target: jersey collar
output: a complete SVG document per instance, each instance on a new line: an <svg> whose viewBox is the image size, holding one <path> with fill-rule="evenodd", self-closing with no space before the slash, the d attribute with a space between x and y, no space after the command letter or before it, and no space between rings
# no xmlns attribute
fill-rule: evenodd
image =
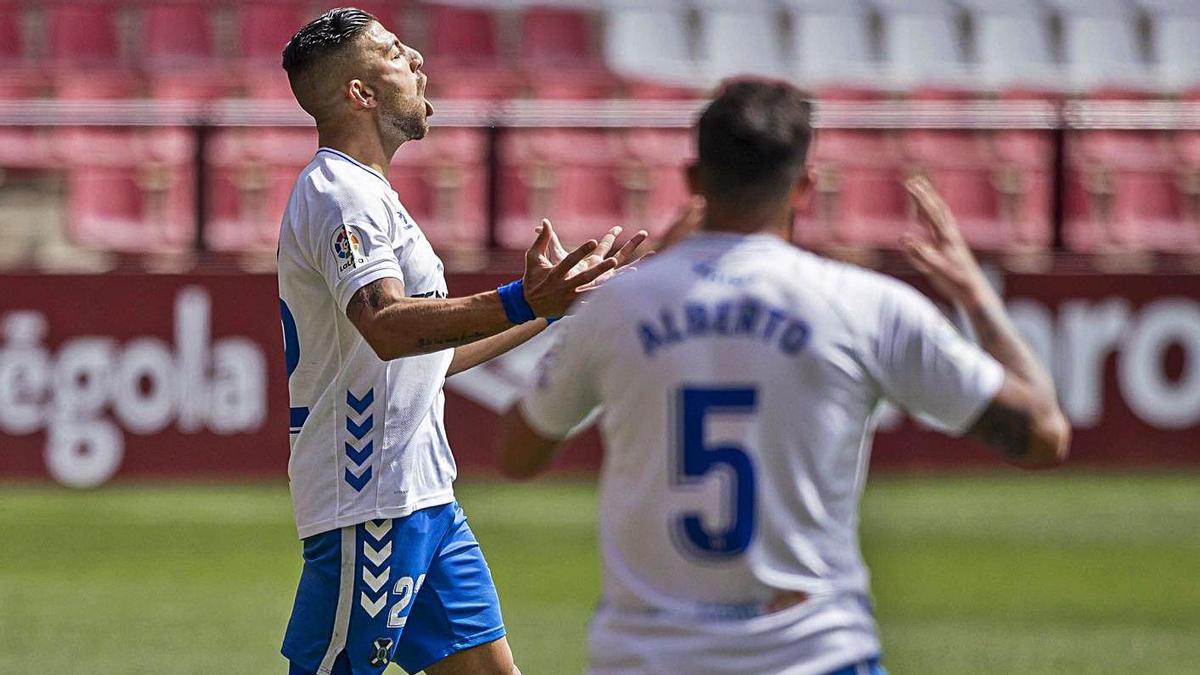
<svg viewBox="0 0 1200 675"><path fill-rule="evenodd" d="M391 187L385 176L374 169L360 162L347 154L332 148L326 146L322 146L317 149L317 154L323 153L329 153L345 160L370 173L387 184L389 188Z"/></svg>

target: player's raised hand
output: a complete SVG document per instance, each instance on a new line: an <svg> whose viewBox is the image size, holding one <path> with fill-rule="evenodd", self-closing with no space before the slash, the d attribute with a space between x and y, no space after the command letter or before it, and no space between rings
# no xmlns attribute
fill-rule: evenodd
<svg viewBox="0 0 1200 675"><path fill-rule="evenodd" d="M563 315L580 293L584 292L581 288L616 268L618 263L615 257L603 258L592 267L573 274L575 268L598 249L600 243L595 240L589 240L578 246L556 262L551 262L551 255L558 257L551 249L551 241L556 238L549 220L544 220L538 231L538 236L527 252L523 279L525 299L538 317L555 317Z"/></svg>
<svg viewBox="0 0 1200 675"><path fill-rule="evenodd" d="M633 270L636 263L649 256L653 255L655 251L640 252L640 247L648 239L648 232L640 230L631 237L614 253L609 256L608 252L612 247L621 231L621 227L615 227L601 240L597 251L590 255L585 261L589 262L589 267L605 259L616 259L617 266L596 278L580 290L592 290L614 276L628 270ZM599 255L600 249L604 249L603 255Z"/></svg>
<svg viewBox="0 0 1200 675"><path fill-rule="evenodd" d="M912 178L905 182L906 189L916 203L918 219L925 229L924 236L906 235L901 239L903 253L910 263L941 293L951 300L957 302L966 302L971 295L987 285L982 272L972 253L964 240L948 207L929 181L924 178Z"/></svg>

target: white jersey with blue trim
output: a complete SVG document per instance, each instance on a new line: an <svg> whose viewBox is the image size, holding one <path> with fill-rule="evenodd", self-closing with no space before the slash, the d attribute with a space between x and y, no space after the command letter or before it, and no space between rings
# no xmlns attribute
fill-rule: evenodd
<svg viewBox="0 0 1200 675"><path fill-rule="evenodd" d="M338 151L322 147L301 173L292 190L281 225L278 255L278 272L290 401L291 449L289 476L298 533L301 538L372 519L403 517L415 510L451 502L456 469L443 425L444 398L442 389L453 350L381 361L344 312L353 294L366 284L385 277L399 278L409 297L447 297L443 265L383 175Z"/></svg>
<svg viewBox="0 0 1200 675"><path fill-rule="evenodd" d="M573 317L563 321L537 384L520 405L524 418L541 435L560 439L599 405L605 453L601 480L600 535L604 566L604 596L592 630L592 672L823 673L877 655L879 645L857 533L859 501L865 480L876 411L885 399L955 434L966 430L1000 388L1004 370L994 359L963 338L927 298L895 279L803 252L774 236L706 233L691 238L595 291Z"/></svg>

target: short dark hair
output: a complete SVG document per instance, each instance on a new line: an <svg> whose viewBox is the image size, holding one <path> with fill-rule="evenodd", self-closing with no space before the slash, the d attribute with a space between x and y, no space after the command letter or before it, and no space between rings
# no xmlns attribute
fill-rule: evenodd
<svg viewBox="0 0 1200 675"><path fill-rule="evenodd" d="M304 72L314 61L343 49L365 30L372 21L377 21L376 17L362 10L351 7L331 9L302 27L289 41L282 52L282 68L292 77Z"/></svg>
<svg viewBox="0 0 1200 675"><path fill-rule="evenodd" d="M786 82L755 78L740 78L724 82L716 97L703 111L698 124L698 166L707 180L706 190L729 194L772 194L789 188L803 171L812 136L812 107L805 92Z"/></svg>

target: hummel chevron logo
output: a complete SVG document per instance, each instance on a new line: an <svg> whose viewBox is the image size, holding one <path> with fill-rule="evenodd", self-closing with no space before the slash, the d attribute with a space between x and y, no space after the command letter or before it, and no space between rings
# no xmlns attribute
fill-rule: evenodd
<svg viewBox="0 0 1200 675"><path fill-rule="evenodd" d="M349 407L359 414L364 413L372 404L374 400L373 392L373 388L368 390L366 394L361 399L357 398L347 389L346 402Z"/></svg>
<svg viewBox="0 0 1200 675"><path fill-rule="evenodd" d="M381 541L383 537L387 535L391 528L391 519L385 519L377 521L366 521L364 525L367 532L377 541Z"/></svg>
<svg viewBox="0 0 1200 675"><path fill-rule="evenodd" d="M373 428L373 415L366 418L361 424L356 424L349 418L346 419L346 429L356 440L362 440L366 434L370 432Z"/></svg>
<svg viewBox="0 0 1200 675"><path fill-rule="evenodd" d="M390 568L384 568L383 572L377 576L372 574L370 570L365 567L363 569L363 580L372 591L378 593L383 586L387 583L390 576Z"/></svg>
<svg viewBox="0 0 1200 675"><path fill-rule="evenodd" d="M360 594L360 603L363 609L374 619L384 608L386 603L386 594L371 602L367 594L364 592Z"/></svg>
<svg viewBox="0 0 1200 675"><path fill-rule="evenodd" d="M356 449L348 443L345 444L345 453L349 459L359 466L369 459L373 452L373 441L369 441L360 449Z"/></svg>
<svg viewBox="0 0 1200 675"><path fill-rule="evenodd" d="M344 480L358 492L361 492L363 489L372 478L372 469L369 465L362 474L357 476L351 472L348 467L344 472Z"/></svg>
<svg viewBox="0 0 1200 675"><path fill-rule="evenodd" d="M382 549L376 550L371 546L369 542L363 541L363 553L365 557L377 567L382 566L387 561L391 554L392 546L390 542L384 545Z"/></svg>

